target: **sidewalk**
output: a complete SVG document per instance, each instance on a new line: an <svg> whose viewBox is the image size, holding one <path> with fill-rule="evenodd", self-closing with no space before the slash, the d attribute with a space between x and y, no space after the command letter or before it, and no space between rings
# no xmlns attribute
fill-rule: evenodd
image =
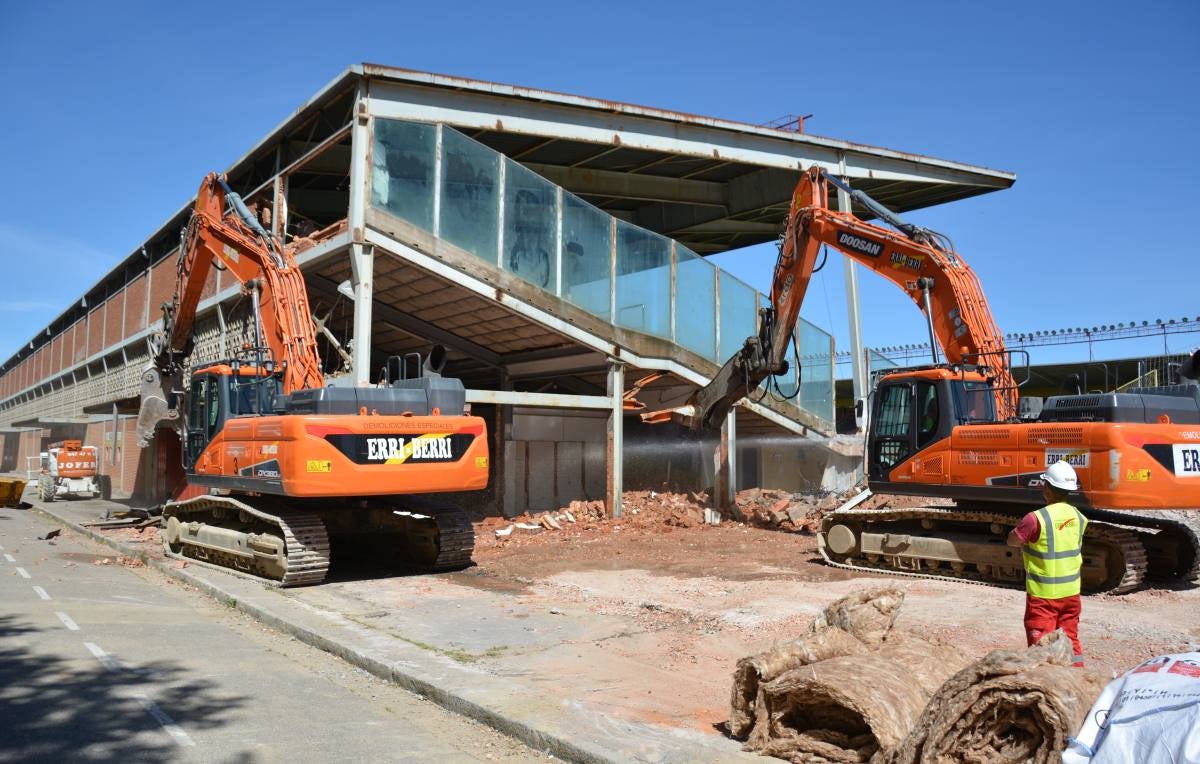
<svg viewBox="0 0 1200 764"><path fill-rule="evenodd" d="M762 761L761 757L740 752L740 744L718 733L629 718L628 710L605 699L612 693L621 694L622 672L605 670L598 677L584 664L611 639L634 637L645 630L632 621L537 608L514 601L512 593L490 592L451 582L448 575L334 581L319 586L285 591L205 567L161 559L153 532L141 543L102 535L80 525L117 506L99 500L38 502L29 491L24 498L38 510L128 556L144 559L149 565L277 629L433 700L446 708L489 725L530 745L568 760L584 762L623 762ZM712 680L728 689L731 674L720 666ZM653 706L670 705L670 698L653 698ZM640 671L635 663L625 671Z"/></svg>

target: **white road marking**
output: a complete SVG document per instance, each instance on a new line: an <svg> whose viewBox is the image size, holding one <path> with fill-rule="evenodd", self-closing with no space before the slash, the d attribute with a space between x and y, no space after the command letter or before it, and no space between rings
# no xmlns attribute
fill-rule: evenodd
<svg viewBox="0 0 1200 764"><path fill-rule="evenodd" d="M121 595L112 595L113 598L116 599L143 604L153 605L154 603L135 597L131 596Z"/></svg>
<svg viewBox="0 0 1200 764"><path fill-rule="evenodd" d="M16 570L17 572L22 578L29 579L31 578L30 574L22 567L17 567Z"/></svg>
<svg viewBox="0 0 1200 764"><path fill-rule="evenodd" d="M153 701L144 695L136 695L137 698L145 709L175 741L178 745L187 747L195 746L195 742Z"/></svg>
<svg viewBox="0 0 1200 764"><path fill-rule="evenodd" d="M47 600L47 601L51 599L50 595L40 586L35 585L31 587L39 597L43 600Z"/></svg>
<svg viewBox="0 0 1200 764"><path fill-rule="evenodd" d="M84 642L87 648L102 664L108 670L115 671L120 668L118 663L100 647L94 643Z"/></svg>
<svg viewBox="0 0 1200 764"><path fill-rule="evenodd" d="M56 611L56 615L66 628L72 631L79 631L80 627L65 613L61 611Z"/></svg>
<svg viewBox="0 0 1200 764"><path fill-rule="evenodd" d="M146 711L174 740L179 746L192 747L197 745L184 730L175 723L173 719L162 710L160 706L143 694L133 695L141 704ZM98 645L85 641L85 646L102 664L108 671L116 671L120 669L120 665Z"/></svg>
<svg viewBox="0 0 1200 764"><path fill-rule="evenodd" d="M15 563L16 561L14 557L11 554L5 553L4 556L6 560L10 563Z"/></svg>

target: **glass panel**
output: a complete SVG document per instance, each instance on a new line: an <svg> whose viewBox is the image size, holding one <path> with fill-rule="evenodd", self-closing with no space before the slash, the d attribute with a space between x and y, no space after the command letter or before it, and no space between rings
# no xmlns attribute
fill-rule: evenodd
<svg viewBox="0 0 1200 764"><path fill-rule="evenodd" d="M975 422L996 422L994 389L992 385L983 382L955 381L952 385L955 408L955 418L958 423Z"/></svg>
<svg viewBox="0 0 1200 764"><path fill-rule="evenodd" d="M433 231L434 185L434 171L436 144L436 129L434 125L382 119L377 119L375 123L371 173L371 205L381 208L428 231Z"/></svg>
<svg viewBox="0 0 1200 764"><path fill-rule="evenodd" d="M907 437L909 429L909 418L910 391L907 385L900 384L885 387L882 397L879 420L877 427L877 434L884 437Z"/></svg>
<svg viewBox="0 0 1200 764"><path fill-rule="evenodd" d="M563 257L562 294L567 300L592 313L606 319L610 319L611 259L612 240L611 219L607 214L571 194L564 193L562 227Z"/></svg>
<svg viewBox="0 0 1200 764"><path fill-rule="evenodd" d="M910 387L904 383L882 387L879 418L874 426L877 439L875 461L884 468L890 469L905 459L911 450L908 440L910 428L910 409L912 393Z"/></svg>
<svg viewBox="0 0 1200 764"><path fill-rule="evenodd" d="M720 345L717 363L723 363L743 346L746 339L756 334L757 328L756 306L757 302L755 290L726 272L721 270L719 275L720 325Z"/></svg>
<svg viewBox="0 0 1200 764"><path fill-rule="evenodd" d="M873 350L868 348L869 372L898 368L898 364L889 358Z"/></svg>
<svg viewBox="0 0 1200 764"><path fill-rule="evenodd" d="M940 417L940 410L937 389L933 384L926 382L918 382L916 386L916 401L918 417L917 444L918 449L924 448L934 440L937 434Z"/></svg>
<svg viewBox="0 0 1200 764"><path fill-rule="evenodd" d="M557 269L557 187L518 163L505 159L504 255L503 267L539 287L555 292L555 276Z"/></svg>
<svg viewBox="0 0 1200 764"><path fill-rule="evenodd" d="M670 338L670 240L622 221L617 222L617 245L616 324L666 338Z"/></svg>
<svg viewBox="0 0 1200 764"><path fill-rule="evenodd" d="M832 336L801 318L797 327L801 367L801 387L798 403L802 409L828 422L834 422L834 382L831 361L834 349Z"/></svg>
<svg viewBox="0 0 1200 764"><path fill-rule="evenodd" d="M440 237L493 264L497 260L498 234L498 195L499 154L449 128L444 128L442 140L442 179L440 217Z"/></svg>
<svg viewBox="0 0 1200 764"><path fill-rule="evenodd" d="M715 360L716 317L715 296L715 266L681 245L676 244L676 288L675 321L677 343L711 360Z"/></svg>

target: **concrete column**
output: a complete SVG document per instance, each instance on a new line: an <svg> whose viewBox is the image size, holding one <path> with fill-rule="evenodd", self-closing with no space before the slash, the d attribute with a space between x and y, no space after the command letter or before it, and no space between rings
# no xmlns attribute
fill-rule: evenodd
<svg viewBox="0 0 1200 764"><path fill-rule="evenodd" d="M736 457L736 418L737 406L731 408L722 425L719 439L713 452L714 466L714 491L713 502L715 507L723 512L734 506L736 497L737 468Z"/></svg>
<svg viewBox="0 0 1200 764"><path fill-rule="evenodd" d="M844 267L844 277L848 312L850 349L852 360L852 372L853 394L856 401L866 396L868 382L863 349L857 276L857 264L848 257L843 257ZM838 203L839 211L850 212L852 208L849 194L838 188ZM856 417L856 428L861 432L863 424L862 417ZM844 157L840 162L843 175L845 171Z"/></svg>
<svg viewBox="0 0 1200 764"><path fill-rule="evenodd" d="M492 467L493 493L498 513L502 516L508 516L506 501L508 490L507 479L508 443L511 437L512 419L512 407L501 404L495 404L494 431L495 452L492 456ZM500 368L499 390L511 390L511 383L507 370Z"/></svg>
<svg viewBox="0 0 1200 764"><path fill-rule="evenodd" d="M352 366L354 381L357 386L366 386L370 380L374 249L364 243L365 211L368 187L371 178L370 157L371 129L367 98L367 83L360 80L354 109L355 117L351 131L351 156L349 190L348 226L352 241L350 253L354 299Z"/></svg>
<svg viewBox="0 0 1200 764"><path fill-rule="evenodd" d="M607 380L607 393L612 401L612 409L608 418L606 460L606 504L610 517L619 518L623 513L622 503L623 487L623 417L624 365L616 361L610 361Z"/></svg>
<svg viewBox="0 0 1200 764"><path fill-rule="evenodd" d="M355 386L366 386L370 381L374 250L373 246L352 242L350 251L354 297L352 364Z"/></svg>

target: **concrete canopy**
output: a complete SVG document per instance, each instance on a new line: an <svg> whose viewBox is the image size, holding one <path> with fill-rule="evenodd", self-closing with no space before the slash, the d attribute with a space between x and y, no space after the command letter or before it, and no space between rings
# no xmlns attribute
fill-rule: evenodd
<svg viewBox="0 0 1200 764"><path fill-rule="evenodd" d="M792 131L560 93L367 64L358 71L369 83L367 91L373 115L447 123L616 216L670 237L701 254L712 254L776 239L781 230L793 190L803 169L818 163L851 179L852 184L899 213L1011 187L1016 177L1012 173ZM855 208L855 213L868 218L867 211Z"/></svg>

